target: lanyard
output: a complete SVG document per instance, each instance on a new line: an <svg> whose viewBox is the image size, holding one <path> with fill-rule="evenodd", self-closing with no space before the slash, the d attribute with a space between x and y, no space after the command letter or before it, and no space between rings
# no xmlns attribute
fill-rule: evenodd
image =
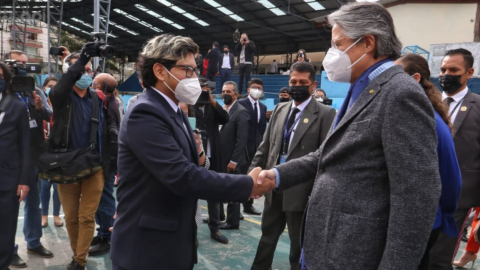
<svg viewBox="0 0 480 270"><path fill-rule="evenodd" d="M460 100L453 109L449 115L450 119L456 110L457 110L458 106L461 106L459 105L463 102L464 98Z"/></svg>
<svg viewBox="0 0 480 270"><path fill-rule="evenodd" d="M303 111L299 113L299 114L296 118L294 122L290 128L290 130L287 130L287 126L285 124L284 131L284 145L283 149L285 150L286 145L287 143L287 139L288 141L290 137L292 132L293 132L294 128L302 116L303 112ZM288 120L287 121L288 123Z"/></svg>
<svg viewBox="0 0 480 270"><path fill-rule="evenodd" d="M27 112L30 119L30 112L28 106L29 98L26 94L26 101L23 99L21 95L18 92L16 93L17 95L20 99L26 106Z"/></svg>

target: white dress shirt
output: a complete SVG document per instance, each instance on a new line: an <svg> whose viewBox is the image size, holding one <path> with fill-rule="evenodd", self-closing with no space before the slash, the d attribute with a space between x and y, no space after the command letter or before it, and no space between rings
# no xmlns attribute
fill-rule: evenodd
<svg viewBox="0 0 480 270"><path fill-rule="evenodd" d="M297 106L295 104L295 102L292 102L292 106L290 110L289 114L287 118L287 122L285 124L287 123L293 110L295 107L299 110L299 111L296 116L296 119L300 117L303 113L304 110L310 101L311 99L311 97L305 101ZM293 128L292 132L289 139L289 148L290 150L290 145L293 139L295 131L297 126L300 121L297 121L297 122Z"/></svg>
<svg viewBox="0 0 480 270"><path fill-rule="evenodd" d="M466 88L452 96L449 96L455 100L451 102L449 106L449 115L451 119L452 124L455 120L459 110L463 104L459 104L459 102L463 102L464 99L469 90L468 91L468 87L466 87ZM444 91L442 94L442 100L445 101L445 99L449 97Z"/></svg>
<svg viewBox="0 0 480 270"><path fill-rule="evenodd" d="M223 61L221 69L231 69L230 60L229 54L224 54Z"/></svg>
<svg viewBox="0 0 480 270"><path fill-rule="evenodd" d="M255 103L257 103L257 124L260 120L260 107L258 99L256 102L249 94L248 98L250 101L252 105L252 107L255 111Z"/></svg>

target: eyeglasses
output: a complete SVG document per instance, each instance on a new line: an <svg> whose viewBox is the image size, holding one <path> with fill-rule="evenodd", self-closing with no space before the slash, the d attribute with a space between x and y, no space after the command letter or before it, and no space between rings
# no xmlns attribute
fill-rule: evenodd
<svg viewBox="0 0 480 270"><path fill-rule="evenodd" d="M97 83L95 82L96 81L92 82L92 86L95 90L98 86L99 88L101 85Z"/></svg>
<svg viewBox="0 0 480 270"><path fill-rule="evenodd" d="M200 70L197 68L193 68L192 66L186 65L173 65L169 67L173 68L174 67L181 68L185 69L186 75L187 78L191 78L193 76L194 72L197 76L200 75Z"/></svg>

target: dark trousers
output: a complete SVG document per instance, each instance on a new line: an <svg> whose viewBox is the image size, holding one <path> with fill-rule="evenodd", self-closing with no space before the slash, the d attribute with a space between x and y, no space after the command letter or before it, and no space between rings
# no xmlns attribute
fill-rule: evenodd
<svg viewBox="0 0 480 270"><path fill-rule="evenodd" d="M438 228L433 230L432 230L431 234L429 238L425 252L420 264L418 268L418 270L429 270L430 254L431 249L437 240L440 234L440 228Z"/></svg>
<svg viewBox="0 0 480 270"><path fill-rule="evenodd" d="M456 222L457 228L459 229L460 233L458 237L448 237L445 233L440 233L439 237L435 242L430 252L430 269L435 270L453 270L452 263L457 244L461 237L463 232L461 230L466 219L467 219L468 215L470 209L458 209L456 213L453 216Z"/></svg>
<svg viewBox="0 0 480 270"><path fill-rule="evenodd" d="M291 242L289 259L292 270L301 270L299 262L301 253L300 239L302 219L303 219L303 211L293 212L282 210L283 202L283 192L278 192L272 191L272 200L265 198L265 206L263 214L261 227L262 235L258 245L257 251L251 270L267 270L272 264L275 250L280 236L285 229L286 224L288 227L289 238Z"/></svg>
<svg viewBox="0 0 480 270"><path fill-rule="evenodd" d="M223 86L226 81L230 81L232 73L232 69L221 69L220 73L221 75L221 83L220 88L223 89Z"/></svg>
<svg viewBox="0 0 480 270"><path fill-rule="evenodd" d="M244 77L246 80L247 85L250 80L251 71L252 65L250 64L240 64L239 69L239 93L241 94L243 91L243 87Z"/></svg>
<svg viewBox="0 0 480 270"><path fill-rule="evenodd" d="M212 69L208 68L206 74L205 78L206 78L210 81L215 81L215 77L217 72L216 69Z"/></svg>
<svg viewBox="0 0 480 270"><path fill-rule="evenodd" d="M114 220L113 217L115 215L116 207L116 203L113 194L115 177L117 172L110 172L107 179L105 179L105 183L98 208L95 214L95 221L100 226L96 229L97 231L97 236L102 237L108 240L112 239L111 238L111 233L108 228L113 227Z"/></svg>
<svg viewBox="0 0 480 270"><path fill-rule="evenodd" d="M215 201L211 201L207 200L209 220L208 225L211 232L216 232L219 230L220 220L220 207L222 203Z"/></svg>
<svg viewBox="0 0 480 270"><path fill-rule="evenodd" d="M240 205L237 201L237 203L228 203L227 210L227 212L226 223L230 225L236 226L240 224Z"/></svg>
<svg viewBox="0 0 480 270"><path fill-rule="evenodd" d="M19 209L19 198L16 194L16 189L6 191L0 191L0 270L4 270L8 268L10 264L13 257L14 252L15 236L17 228L17 224Z"/></svg>

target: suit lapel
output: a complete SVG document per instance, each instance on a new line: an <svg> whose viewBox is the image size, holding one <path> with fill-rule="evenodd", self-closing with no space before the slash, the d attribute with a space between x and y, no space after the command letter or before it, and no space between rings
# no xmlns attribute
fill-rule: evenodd
<svg viewBox="0 0 480 270"><path fill-rule="evenodd" d="M312 124L315 120L316 120L318 111L314 109L315 105L317 105L313 102L319 102L314 99L311 99L309 103L305 109L299 121L298 122L297 126L293 135L292 141L289 147L288 155L290 155L291 151L295 148L306 131Z"/></svg>
<svg viewBox="0 0 480 270"><path fill-rule="evenodd" d="M281 149L283 142L284 130L288 115L289 112L292 105L291 105L293 101L290 101L287 105L282 108L282 110L278 111L276 118L275 125L275 134L278 134L278 143L276 143L275 147L275 151L279 153L280 154Z"/></svg>
<svg viewBox="0 0 480 270"><path fill-rule="evenodd" d="M475 101L471 98L472 94L468 91L459 109L454 122L454 134L459 130L472 106Z"/></svg>

